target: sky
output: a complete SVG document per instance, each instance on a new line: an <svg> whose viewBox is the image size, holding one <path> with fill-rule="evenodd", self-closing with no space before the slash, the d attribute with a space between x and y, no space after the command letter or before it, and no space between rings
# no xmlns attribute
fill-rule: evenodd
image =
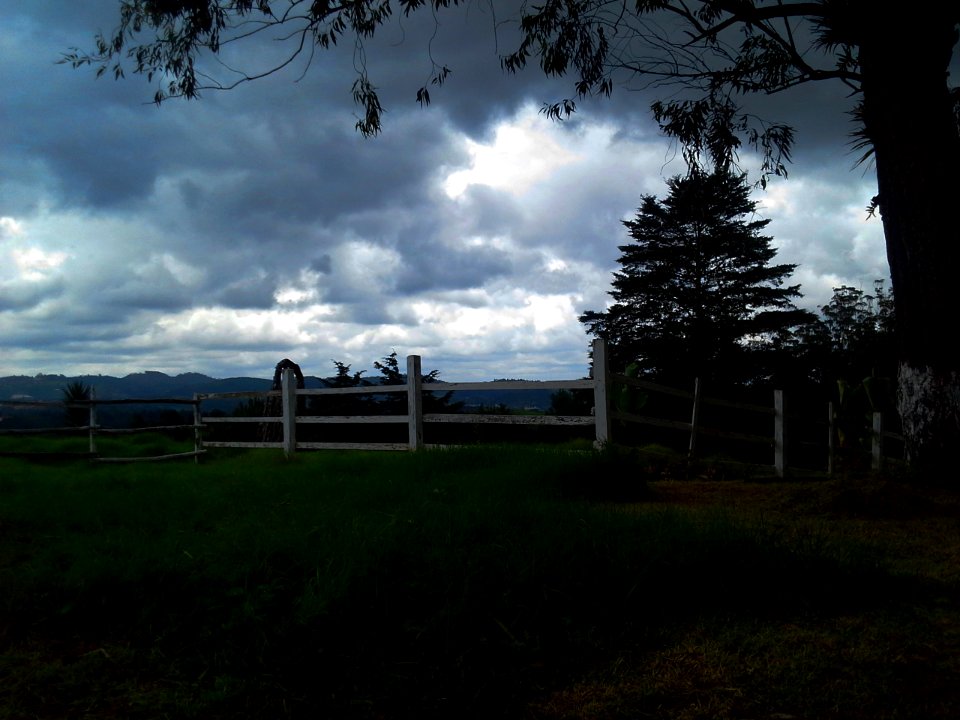
<svg viewBox="0 0 960 720"><path fill-rule="evenodd" d="M151 102L156 86L133 74L119 81L56 62L71 48L92 49L95 31L111 32L118 23L116 0L0 0L0 321L0 374L124 374L146 371L268 377L279 360L290 357L309 375L332 375L334 359L364 370L391 352L422 355L425 372L436 369L449 382L500 378L573 379L588 374L588 339L577 315L606 307L619 247L630 240L621 222L634 216L643 195L666 196L666 179L685 171L676 146L660 134L648 108L656 93L618 85L610 99L587 99L569 120L557 123L539 112L543 104L572 94L572 80L545 79L536 67L513 77L501 72L498 57L510 43L482 3L440 15L438 28L427 14L390 25L364 48L367 67L386 107L382 135L365 139L354 128L357 112L350 95L356 56L350 43L264 79L190 101ZM798 129L789 177L753 194L778 252L776 263L796 263L803 306L816 310L843 283L870 291L875 279L888 277L881 222L864 211L877 186L870 166L855 166L844 87L807 87L765 101L763 112ZM263 68L284 49L280 42L228 46L223 57L231 67ZM425 109L415 102L416 90L430 78L431 55L453 71ZM233 77L228 66L209 67L223 78ZM744 154L746 170L757 164Z"/></svg>

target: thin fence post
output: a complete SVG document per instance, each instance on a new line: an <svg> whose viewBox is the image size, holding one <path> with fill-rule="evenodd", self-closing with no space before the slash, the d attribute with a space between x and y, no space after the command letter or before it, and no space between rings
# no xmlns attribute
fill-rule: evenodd
<svg viewBox="0 0 960 720"><path fill-rule="evenodd" d="M282 416L283 434L283 451L288 458L296 452L296 411L297 407L296 380L293 368L288 367L283 370L281 385Z"/></svg>
<svg viewBox="0 0 960 720"><path fill-rule="evenodd" d="M95 399L95 388L90 387L89 399L90 401L88 419L89 431L89 451L90 455L95 455L97 451L95 433L96 433L97 413Z"/></svg>
<svg viewBox="0 0 960 720"><path fill-rule="evenodd" d="M871 466L873 471L877 472L882 470L883 462L883 418L881 412L875 411L873 414L872 454Z"/></svg>
<svg viewBox="0 0 960 720"><path fill-rule="evenodd" d="M194 451L196 454L194 460L195 464L199 464L199 459L202 448L201 421L201 413L200 406L201 402L198 393L193 393L193 400L194 442Z"/></svg>
<svg viewBox="0 0 960 720"><path fill-rule="evenodd" d="M836 433L835 422L834 405L832 401L828 401L828 447L827 470L828 476L832 476L834 472L835 452L835 441Z"/></svg>
<svg viewBox="0 0 960 720"><path fill-rule="evenodd" d="M612 431L610 399L611 395L609 364L605 343L603 339L597 338L592 342L593 360L594 400L594 408L596 439L595 443L598 447L612 441Z"/></svg>
<svg viewBox="0 0 960 720"><path fill-rule="evenodd" d="M774 390L774 447L775 453L774 466L777 477L782 478L785 476L785 429L784 398L782 390Z"/></svg>
<svg viewBox="0 0 960 720"><path fill-rule="evenodd" d="M695 378L692 413L690 427L691 427L688 454L688 459L692 460L695 454L699 421L699 415L701 391L701 386L700 377Z"/></svg>
<svg viewBox="0 0 960 720"><path fill-rule="evenodd" d="M423 404L421 362L420 356L411 355L407 357L407 373L408 441L410 450L418 450L423 448Z"/></svg>

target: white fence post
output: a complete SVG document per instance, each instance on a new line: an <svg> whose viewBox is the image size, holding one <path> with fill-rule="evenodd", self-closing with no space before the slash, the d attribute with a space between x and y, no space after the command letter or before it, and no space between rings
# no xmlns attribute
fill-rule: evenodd
<svg viewBox="0 0 960 720"><path fill-rule="evenodd" d="M194 435L194 452L197 453L194 460L195 464L199 464L199 459L202 448L202 439L201 430L202 414L201 412L199 394L195 392L192 397L194 402L193 409Z"/></svg>
<svg viewBox="0 0 960 720"><path fill-rule="evenodd" d="M296 430L297 390L296 379L293 369L288 367L283 370L281 385L282 416L283 434L283 447L285 455L289 458L296 452Z"/></svg>
<svg viewBox="0 0 960 720"><path fill-rule="evenodd" d="M407 358L408 430L408 440L410 450L418 450L423 448L423 407L421 361L420 356L410 354Z"/></svg>
<svg viewBox="0 0 960 720"><path fill-rule="evenodd" d="M881 412L873 412L873 429L871 449L872 455L871 467L873 471L877 472L883 469L883 447L884 443L883 432L883 418Z"/></svg>
<svg viewBox="0 0 960 720"><path fill-rule="evenodd" d="M90 387L89 399L90 401L88 419L89 429L89 451L90 455L95 455L97 451L95 438L97 418L97 411L95 401L95 388Z"/></svg>
<svg viewBox="0 0 960 720"><path fill-rule="evenodd" d="M609 365L605 343L602 339L598 338L592 342L593 360L594 400L594 408L596 439L595 444L599 447L604 444L612 441L611 410L610 402Z"/></svg>
<svg viewBox="0 0 960 720"><path fill-rule="evenodd" d="M784 398L782 390L774 390L774 444L775 456L774 463L776 476L782 478L785 476L785 429Z"/></svg>
<svg viewBox="0 0 960 720"><path fill-rule="evenodd" d="M834 472L835 450L835 439L836 435L835 420L834 405L831 400L828 404L828 451L827 470L828 476L832 476Z"/></svg>
<svg viewBox="0 0 960 720"><path fill-rule="evenodd" d="M688 459L693 459L696 451L696 445L699 421L699 414L701 391L701 382L699 376L695 380L693 400L693 406L691 420L691 427L688 452Z"/></svg>

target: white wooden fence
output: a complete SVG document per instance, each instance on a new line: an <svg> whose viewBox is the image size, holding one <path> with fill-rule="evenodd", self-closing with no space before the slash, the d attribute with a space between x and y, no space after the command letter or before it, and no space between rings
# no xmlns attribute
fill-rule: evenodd
<svg viewBox="0 0 960 720"><path fill-rule="evenodd" d="M253 417L225 417L203 416L200 421L205 425L220 423L281 423L283 428L283 442L231 442L203 441L203 447L250 447L283 449L288 456L299 450L344 449L389 450L415 450L438 446L424 443L423 429L424 423L450 423L588 426L597 424L595 416L526 416L516 415L423 413L423 392L438 389L442 392L539 389L544 390L585 389L594 391L595 397L602 397L606 391L599 379L536 381L444 382L438 388L430 384L425 387L422 381L420 356L407 356L407 382L402 385L382 385L341 388L296 389L294 370L289 368L283 371L281 391L216 393L196 394L196 400L281 397L281 416ZM368 394L384 395L389 393L406 393L407 413L402 415L362 415L322 416L296 415L298 397ZM408 440L403 443L381 443L305 442L297 440L297 426L309 424L391 424L406 424Z"/></svg>
<svg viewBox="0 0 960 720"><path fill-rule="evenodd" d="M616 441L615 429L626 423L668 428L689 434L688 450L691 457L696 453L698 437L704 435L762 444L771 447L774 471L779 478L785 476L787 464L787 427L783 391L774 390L772 406L765 406L701 397L699 380L691 392L672 388L610 372L605 344L600 339L593 343L593 379L530 381L454 382L423 386L421 371L421 357L414 355L406 357L406 384L312 389L297 389L293 369L283 371L281 391L198 393L191 399L172 399L88 400L73 405L89 407L89 423L84 427L5 431L0 433L87 432L89 436L89 455L102 462L122 462L198 457L209 448L279 448L289 456L300 450L346 449L351 450L415 450L438 446L424 443L424 423L456 423L555 426L593 426L597 446ZM594 403L592 415L520 415L423 413L423 391L449 391L532 390L592 390ZM172 430L192 427L194 434L194 451L144 458L103 458L97 456L96 434ZM97 424L97 407L102 404L191 404L194 414L194 424L130 429L103 428ZM297 410L300 397L389 393L406 393L407 413L402 415L299 415ZM324 424L394 424L406 424L408 440L399 443L302 441L297 438L297 426ZM617 386L673 395L690 401L690 421L680 421L641 415L617 409L611 401L613 388ZM772 434L756 435L702 426L699 412L705 403L772 416ZM279 416L241 417L220 417L203 414L203 403L210 400L280 398ZM203 439L203 429L213 424L281 424L282 441L217 441ZM878 413L874 420L873 467L879 469L883 460L882 442L890 434L883 432ZM827 426L828 471L832 471L834 427L832 405ZM10 405L55 405L51 403L1 402Z"/></svg>
<svg viewBox="0 0 960 720"><path fill-rule="evenodd" d="M772 451L774 472L782 478L786 469L785 418L782 391L775 391L773 406L752 405L701 397L698 382L693 392L684 391L610 372L605 343L601 339L593 342L593 379L543 381L445 382L437 388L443 392L496 390L590 390L593 394L593 415L543 415L447 414L424 413L422 400L424 388L421 378L421 358L415 355L407 356L407 382L403 385L382 385L344 388L296 389L293 369L284 370L281 391L196 394L195 400L259 398L280 397L281 415L262 417L201 417L202 425L221 423L281 423L284 440L275 442L203 441L202 448L280 448L289 456L300 450L343 449L388 450L413 450L439 446L424 443L423 428L425 423L457 423L556 426L594 426L595 445L600 446L613 441L616 421L669 428L689 433L689 453L695 454L698 435L702 434L768 445ZM403 415L349 416L320 416L296 415L297 399L301 397L364 394L406 393L408 411ZM397 443L304 442L297 439L297 427L309 424L381 424L386 423L407 424L407 442ZM691 401L691 418L689 422L638 415L616 409L611 401L611 389L617 385L678 396ZM700 407L702 403L718 405L761 413L772 417L773 431L771 435L760 436L701 426L698 420Z"/></svg>
<svg viewBox="0 0 960 720"><path fill-rule="evenodd" d="M0 406L9 406L17 408L74 409L86 409L88 413L87 424L67 427L16 429L0 429L0 435L76 434L83 433L88 436L88 453L68 453L64 455L87 457L98 462L121 463L169 460L188 457L197 457L203 453L201 446L199 402L195 399L171 398L125 399L99 400L94 397L88 400L78 400L69 402L15 401L0 401ZM194 451L156 456L114 458L98 455L97 437L104 435L125 435L148 432L159 432L192 429L194 433ZM194 412L193 424L164 425L129 428L114 428L101 426L98 421L98 407L112 405L192 405ZM0 453L0 455L24 455L18 451ZM35 453L39 455L53 455L53 453Z"/></svg>

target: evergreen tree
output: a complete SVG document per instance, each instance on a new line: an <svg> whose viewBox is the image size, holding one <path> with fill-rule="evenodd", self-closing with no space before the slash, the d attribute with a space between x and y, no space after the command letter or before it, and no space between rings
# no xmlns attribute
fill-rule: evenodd
<svg viewBox="0 0 960 720"><path fill-rule="evenodd" d="M611 358L616 369L636 362L640 374L669 382L688 382L694 377L726 381L752 380L748 359L767 345L766 339L813 319L812 315L795 307L792 300L800 297L799 286L783 286L784 280L796 267L791 264L769 265L776 253L769 237L761 234L770 220L751 219L757 209L744 176L721 173L694 173L668 180L669 194L662 202L652 195L644 197L635 219L623 222L634 242L620 247L620 271L615 274L611 293L615 303L604 312L587 311L580 318L591 334L602 337L611 344Z"/></svg>
<svg viewBox="0 0 960 720"><path fill-rule="evenodd" d="M402 414L407 413L407 397L405 393L325 395L313 398L310 412L323 415L379 415ZM321 379L322 386L330 388L368 387L386 385L406 385L406 373L401 370L397 353L395 351L372 364L381 377L370 379L363 377L365 371L351 372L351 366L340 361L332 360L337 373L333 378ZM452 402L453 391L440 394L423 391L423 408L426 413L454 413L462 411L463 402ZM423 385L439 383L440 370L433 370L421 376Z"/></svg>
<svg viewBox="0 0 960 720"><path fill-rule="evenodd" d="M376 413L374 398L370 395L356 394L346 394L342 395L318 396L312 397L311 411L322 415L364 415ZM332 360L337 374L332 378L320 380L324 387L333 388L347 388L365 386L374 384L362 378L364 371L351 372L351 366L340 361Z"/></svg>
<svg viewBox="0 0 960 720"><path fill-rule="evenodd" d="M463 402L452 402L453 391L438 395L434 392L424 391L423 396L423 411L429 413L454 413L462 411ZM381 362L376 360L373 367L380 371L382 377L381 384L388 385L406 384L406 373L401 371L396 350L389 355L384 357ZM402 414L406 412L406 396L394 393L384 396L380 403L384 411L388 413ZM421 382L425 385L439 382L440 370L433 370L421 376Z"/></svg>

